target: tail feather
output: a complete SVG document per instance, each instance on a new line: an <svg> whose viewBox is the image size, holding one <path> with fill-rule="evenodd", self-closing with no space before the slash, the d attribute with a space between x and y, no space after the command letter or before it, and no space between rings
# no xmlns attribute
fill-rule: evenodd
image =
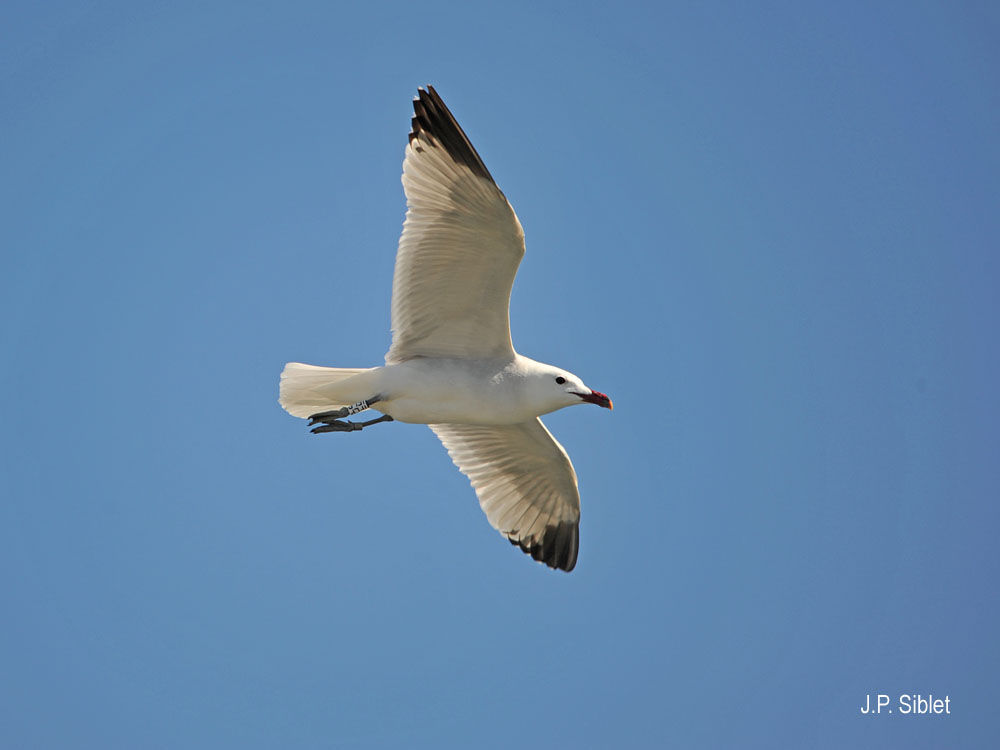
<svg viewBox="0 0 1000 750"><path fill-rule="evenodd" d="M355 403L372 395L366 388L364 374L371 372L373 368L337 368L323 367L293 362L287 364L281 374L279 398L279 403L287 412L297 417L307 417L318 412L331 410Z"/></svg>

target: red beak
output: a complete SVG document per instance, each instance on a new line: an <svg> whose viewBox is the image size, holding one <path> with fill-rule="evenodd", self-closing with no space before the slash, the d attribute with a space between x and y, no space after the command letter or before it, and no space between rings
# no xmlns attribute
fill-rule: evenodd
<svg viewBox="0 0 1000 750"><path fill-rule="evenodd" d="M592 390L588 393L575 393L583 400L595 404L599 406L613 410L613 404L610 398L606 394Z"/></svg>

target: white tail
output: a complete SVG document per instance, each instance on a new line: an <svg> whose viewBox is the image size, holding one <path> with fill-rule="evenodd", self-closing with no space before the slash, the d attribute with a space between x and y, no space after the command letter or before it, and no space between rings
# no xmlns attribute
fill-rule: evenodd
<svg viewBox="0 0 1000 750"><path fill-rule="evenodd" d="M367 389L365 382L368 378L357 378L358 375L371 372L374 368L362 369L322 367L293 362L287 363L281 374L279 398L279 403L287 412L297 417L307 417L318 412L331 410L347 405L353 404L372 395Z"/></svg>

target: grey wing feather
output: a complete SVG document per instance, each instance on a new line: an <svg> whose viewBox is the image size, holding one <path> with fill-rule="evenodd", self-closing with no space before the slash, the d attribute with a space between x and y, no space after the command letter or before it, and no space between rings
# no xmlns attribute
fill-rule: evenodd
<svg viewBox="0 0 1000 750"><path fill-rule="evenodd" d="M571 571L576 564L579 544L580 501L576 475L567 453L537 418L528 422L511 425L434 424L430 426L445 446L454 463L470 480L491 525L535 559L553 568Z"/></svg>
<svg viewBox="0 0 1000 750"><path fill-rule="evenodd" d="M397 253L392 293L392 344L386 355L387 364L418 357L486 358L514 356L509 324L510 291L524 250L524 233L512 208L496 184L463 130L431 86L414 101L415 113L404 160L402 180L408 208Z"/></svg>

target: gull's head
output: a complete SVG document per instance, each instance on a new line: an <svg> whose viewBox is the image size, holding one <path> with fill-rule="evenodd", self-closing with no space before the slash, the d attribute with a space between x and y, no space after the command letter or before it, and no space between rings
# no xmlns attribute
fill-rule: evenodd
<svg viewBox="0 0 1000 750"><path fill-rule="evenodd" d="M545 413L576 404L591 403L609 409L614 409L611 399L605 394L587 387L580 378L567 371L552 367L546 367L544 372L535 373L533 390L547 407Z"/></svg>

